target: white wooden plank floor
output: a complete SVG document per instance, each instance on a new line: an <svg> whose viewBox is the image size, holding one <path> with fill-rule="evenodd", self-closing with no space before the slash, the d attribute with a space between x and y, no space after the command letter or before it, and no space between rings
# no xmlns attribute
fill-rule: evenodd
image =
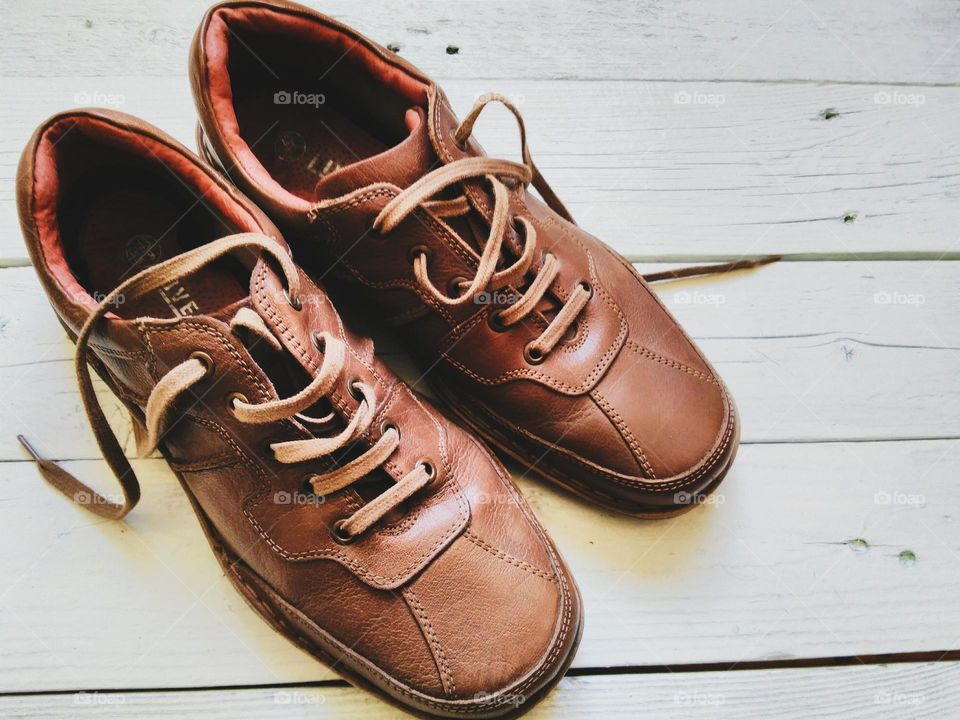
<svg viewBox="0 0 960 720"><path fill-rule="evenodd" d="M492 89L513 96L526 116L535 158L583 225L641 264L784 253L783 263L725 277L662 284L659 292L727 379L742 411L744 448L715 502L674 520L646 523L596 510L517 472L519 484L568 559L584 593L587 626L574 671L530 717L935 718L960 716L960 252L958 195L960 4L919 0L658 3L651 0L580 3L418 0L390 5L310 1L386 43L441 80L461 114L477 94ZM86 425L72 372L72 352L28 267L15 215L13 181L18 154L34 126L50 113L79 104L108 103L158 124L190 144L194 119L185 73L187 46L205 6L200 0L40 2L0 5L0 337L0 718L265 718L392 717L398 713L344 683L265 627L222 578L175 479L160 459L138 461L145 499L124 524L106 523L70 506L43 484L14 438L20 431L95 485L108 477ZM490 153L516 154L516 131L506 115L490 114L476 131ZM416 372L389 336L377 338L381 353L411 380Z"/></svg>
<svg viewBox="0 0 960 720"><path fill-rule="evenodd" d="M891 720L943 720L960 700L960 662L830 668L629 675L567 676L546 700L525 717L534 720L610 717L651 720L685 720L762 718L766 720L793 720L800 716L844 720L881 717ZM294 686L185 692L84 692L47 696L0 697L0 711L6 719L53 720L94 717L106 720L166 717L203 718L207 720L313 720L324 717L368 718L389 716L374 697L338 685L315 687Z"/></svg>

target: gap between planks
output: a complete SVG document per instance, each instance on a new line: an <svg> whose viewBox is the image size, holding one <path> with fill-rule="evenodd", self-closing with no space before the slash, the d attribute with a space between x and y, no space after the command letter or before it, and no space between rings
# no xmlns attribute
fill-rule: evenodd
<svg viewBox="0 0 960 720"><path fill-rule="evenodd" d="M957 663L916 663L902 665L755 671L740 673L704 673L694 678L684 674L568 676L527 716L532 720L551 718L613 717L636 718L639 708L647 720L681 720L758 717L768 720L793 720L799 717L829 717L847 720L880 720L955 717L960 702L957 679L960 669ZM224 690L123 693L101 692L11 697L0 697L0 706L6 717L57 720L93 715L111 720L135 715L193 720L235 720L240 717L262 720L314 720L319 717L364 718L398 718L398 711L368 694L338 685L299 685L285 688L259 687Z"/></svg>
<svg viewBox="0 0 960 720"><path fill-rule="evenodd" d="M960 660L960 650L936 651L874 655L807 658L793 660L749 661L734 663L710 663L649 666L618 666L572 667L565 673L564 678L643 675L652 675L665 673L684 674L727 672L746 672L762 670L849 667L880 665L884 666L895 665L953 663ZM138 694L165 692L199 692L259 689L326 688L330 687L347 688L354 687L343 678L302 682L286 682L250 684L226 684L205 686L108 688L76 688L52 690L0 691L0 697L31 697L60 696L92 692Z"/></svg>

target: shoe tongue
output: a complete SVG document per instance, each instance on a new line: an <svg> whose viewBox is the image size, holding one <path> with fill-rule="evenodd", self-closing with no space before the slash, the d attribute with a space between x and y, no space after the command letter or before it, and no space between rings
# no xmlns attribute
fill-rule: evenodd
<svg viewBox="0 0 960 720"><path fill-rule="evenodd" d="M317 201L337 197L374 183L390 183L402 188L406 188L439 164L428 135L425 110L416 107L407 110L404 119L410 134L403 141L381 153L342 167L320 179L315 188Z"/></svg>
<svg viewBox="0 0 960 720"><path fill-rule="evenodd" d="M315 187L316 200L336 198L375 183L389 183L401 188L406 188L432 170L441 165L430 138L425 109L414 107L406 111L404 119L409 132L408 137L393 147L381 153L340 168L321 178ZM480 254L487 234L487 227L473 212L467 216L448 219L448 223L467 245Z"/></svg>

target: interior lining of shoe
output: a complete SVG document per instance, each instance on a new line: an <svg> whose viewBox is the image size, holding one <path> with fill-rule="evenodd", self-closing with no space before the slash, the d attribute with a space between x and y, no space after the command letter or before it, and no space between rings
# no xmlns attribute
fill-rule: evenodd
<svg viewBox="0 0 960 720"><path fill-rule="evenodd" d="M289 11L247 7L229 7L218 10L211 19L205 38L208 79L213 109L225 138L248 175L258 184L293 207L305 210L315 198L315 187L323 177L341 167L375 155L404 140L410 134L403 117L411 106L426 106L428 85L379 55L373 48L340 29Z"/></svg>
<svg viewBox="0 0 960 720"><path fill-rule="evenodd" d="M38 144L34 166L34 212L42 251L54 277L76 301L91 308L124 280L155 263L233 232L260 230L256 219L241 207L188 156L158 140L89 116L73 115L57 120L48 127ZM170 317L213 311L248 295L248 289L235 259L228 258L134 301L125 298L111 307L112 315Z"/></svg>

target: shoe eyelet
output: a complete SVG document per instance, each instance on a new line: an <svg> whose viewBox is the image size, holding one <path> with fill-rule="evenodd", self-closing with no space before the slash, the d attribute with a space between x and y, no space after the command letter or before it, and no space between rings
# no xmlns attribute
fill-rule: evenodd
<svg viewBox="0 0 960 720"><path fill-rule="evenodd" d="M449 279L447 286L447 293L450 298L460 298L462 290L459 285L468 281L468 279L462 276L455 276Z"/></svg>
<svg viewBox="0 0 960 720"><path fill-rule="evenodd" d="M488 325L494 332L501 333L506 332L509 328L503 322L500 311L496 309L492 309L488 314Z"/></svg>
<svg viewBox="0 0 960 720"><path fill-rule="evenodd" d="M578 284L578 286L584 289L588 293L591 298L593 294L593 290L592 286L590 282L586 280L581 280Z"/></svg>
<svg viewBox="0 0 960 720"><path fill-rule="evenodd" d="M419 244L413 246L408 250L407 257L410 262L413 264L420 255L424 255L428 264L432 257L432 249L425 245Z"/></svg>
<svg viewBox="0 0 960 720"><path fill-rule="evenodd" d="M202 351L195 351L190 354L189 359L195 359L205 366L205 371L204 377L208 376L213 372L214 366L212 358L206 353Z"/></svg>
<svg viewBox="0 0 960 720"><path fill-rule="evenodd" d="M360 388L361 378L355 377L348 382L347 387L348 392L352 398L358 401L362 401L365 397Z"/></svg>
<svg viewBox="0 0 960 720"><path fill-rule="evenodd" d="M398 441L401 436L400 430L396 423L390 420L384 420L380 425L381 436L385 435L391 428L397 432Z"/></svg>
<svg viewBox="0 0 960 720"><path fill-rule="evenodd" d="M418 460L418 465L422 466L426 472L428 477L431 481L435 479L437 474L435 467L430 461L425 459Z"/></svg>
<svg viewBox="0 0 960 720"><path fill-rule="evenodd" d="M319 331L313 331L310 336L312 343L317 350L324 353L325 347L325 340L322 333Z"/></svg>
<svg viewBox="0 0 960 720"><path fill-rule="evenodd" d="M234 391L226 395L225 399L228 409L235 413L236 407L236 403L239 402L247 403L248 401L247 397L242 393Z"/></svg>
<svg viewBox="0 0 960 720"><path fill-rule="evenodd" d="M291 295L288 290L286 293L286 297L289 304L295 311L300 312L302 309L302 301L299 295L295 296Z"/></svg>
<svg viewBox="0 0 960 720"><path fill-rule="evenodd" d="M315 477L315 473L308 473L302 477L299 483L299 487L302 493L306 495L314 495L315 491L311 480Z"/></svg>
<svg viewBox="0 0 960 720"><path fill-rule="evenodd" d="M535 347L530 343L524 347L523 355L526 362L532 365L537 365L543 362L545 356L543 352Z"/></svg>
<svg viewBox="0 0 960 720"><path fill-rule="evenodd" d="M331 529L331 534L335 542L339 544L344 545L352 543L358 536L350 534L344 531L343 527L346 522L346 518L341 518L335 522Z"/></svg>

